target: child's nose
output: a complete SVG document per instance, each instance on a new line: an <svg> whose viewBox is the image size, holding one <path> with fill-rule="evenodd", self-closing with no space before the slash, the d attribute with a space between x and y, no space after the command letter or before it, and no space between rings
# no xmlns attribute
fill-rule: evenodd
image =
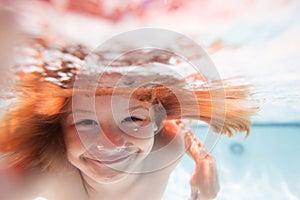
<svg viewBox="0 0 300 200"><path fill-rule="evenodd" d="M125 142L125 141L124 137L120 134L116 133L114 133L108 132L110 133L105 133L106 138L108 139L112 146L123 146Z"/></svg>
<svg viewBox="0 0 300 200"><path fill-rule="evenodd" d="M102 126L101 129L102 129L100 135L100 141L104 147L105 147L108 149L114 149L117 147L123 146L126 142L126 138L125 138L123 133L119 130L118 129L113 127L114 126Z"/></svg>

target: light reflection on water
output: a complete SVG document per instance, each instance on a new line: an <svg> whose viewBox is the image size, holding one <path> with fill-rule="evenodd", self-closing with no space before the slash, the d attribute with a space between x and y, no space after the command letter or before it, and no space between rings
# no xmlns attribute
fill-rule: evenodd
<svg viewBox="0 0 300 200"><path fill-rule="evenodd" d="M220 180L221 190L216 200L249 200L255 199L260 200L271 199L277 200L286 199L295 200L300 198L300 162L299 158L300 146L300 124L294 124L290 126L270 125L265 125L253 126L250 136L245 140L242 134L229 139L222 136L213 151L217 164ZM189 195L189 182L190 174L194 166L192 161L188 157L184 157L182 162L173 173L166 193L164 199L179 199L187 199ZM243 153L239 154L234 154L230 148L232 144L239 144L243 146Z"/></svg>

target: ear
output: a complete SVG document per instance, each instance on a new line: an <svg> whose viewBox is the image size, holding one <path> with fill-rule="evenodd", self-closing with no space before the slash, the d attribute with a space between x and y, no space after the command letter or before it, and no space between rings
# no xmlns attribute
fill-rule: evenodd
<svg viewBox="0 0 300 200"><path fill-rule="evenodd" d="M157 133L159 129L157 124L155 122L154 124L154 133Z"/></svg>
<svg viewBox="0 0 300 200"><path fill-rule="evenodd" d="M167 117L166 111L162 105L160 104L153 104L150 108L150 115L151 121L155 122L154 127L154 132L155 134L159 132L160 132L163 127L163 122Z"/></svg>
<svg viewBox="0 0 300 200"><path fill-rule="evenodd" d="M156 134L160 132L161 132L164 127L164 122L162 121L158 121L160 122L155 122L154 129L154 134Z"/></svg>

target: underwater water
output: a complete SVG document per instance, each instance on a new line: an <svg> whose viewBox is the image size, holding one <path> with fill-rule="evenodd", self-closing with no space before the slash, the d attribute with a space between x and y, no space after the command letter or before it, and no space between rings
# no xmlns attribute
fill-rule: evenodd
<svg viewBox="0 0 300 200"><path fill-rule="evenodd" d="M267 199L278 200L285 199L289 200L300 199L300 161L299 157L300 149L300 66L300 44L300 0L229 0L224 3L218 0L212 1L191 1L192 3L173 13L165 14L158 9L149 10L147 15L142 18L138 17L128 18L118 23L111 23L86 17L78 18L74 14L54 15L52 10L47 18L52 19L49 27L73 40L83 42L95 47L99 45L98 39L105 40L118 33L142 27L159 27L179 32L192 38L207 50L216 41L220 43L220 49L210 54L210 56L222 78L234 76L245 76L245 80L254 85L255 98L259 101L261 110L256 118L249 137L245 140L243 135L238 135L232 138L224 136L220 137L212 152L216 160L219 176L221 189L216 200L263 200ZM194 167L192 160L185 155L182 161L172 174L163 199L168 200L177 200L188 199L190 193L189 182L190 175ZM204 131L199 129L198 138L205 138ZM27 21L27 23L36 21L41 18L39 12L39 17ZM0 108L5 107L5 102L0 102ZM166 4L171 1L160 1ZM28 24L26 28L32 28Z"/></svg>
<svg viewBox="0 0 300 200"><path fill-rule="evenodd" d="M212 152L216 160L221 188L216 200L263 200L267 199L278 200L284 199L295 200L300 198L300 161L299 157L300 147L300 124L258 124L253 126L249 137L245 139L243 135L236 135L232 139L222 135ZM188 199L190 193L189 184L190 175L194 167L192 160L185 156L180 164L176 169L171 176L167 190L163 199L172 200Z"/></svg>

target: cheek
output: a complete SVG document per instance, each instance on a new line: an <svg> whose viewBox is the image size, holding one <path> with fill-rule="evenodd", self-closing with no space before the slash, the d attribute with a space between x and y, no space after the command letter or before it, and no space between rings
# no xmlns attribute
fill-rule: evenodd
<svg viewBox="0 0 300 200"><path fill-rule="evenodd" d="M152 138L147 140L146 144L144 145L145 149L145 151L144 149L145 153L149 154L151 151L153 147L154 143L154 137L152 137Z"/></svg>
<svg viewBox="0 0 300 200"><path fill-rule="evenodd" d="M72 155L72 157L78 157L84 153L85 152L85 148L84 148L78 135L75 129L71 129L64 131L64 138L67 152L68 156Z"/></svg>
<svg viewBox="0 0 300 200"><path fill-rule="evenodd" d="M154 142L154 132L152 127L148 127L146 128L141 128L137 133L136 131L135 135L131 135L130 139L132 143L133 143L140 148L143 152L144 153L149 153L152 149Z"/></svg>

